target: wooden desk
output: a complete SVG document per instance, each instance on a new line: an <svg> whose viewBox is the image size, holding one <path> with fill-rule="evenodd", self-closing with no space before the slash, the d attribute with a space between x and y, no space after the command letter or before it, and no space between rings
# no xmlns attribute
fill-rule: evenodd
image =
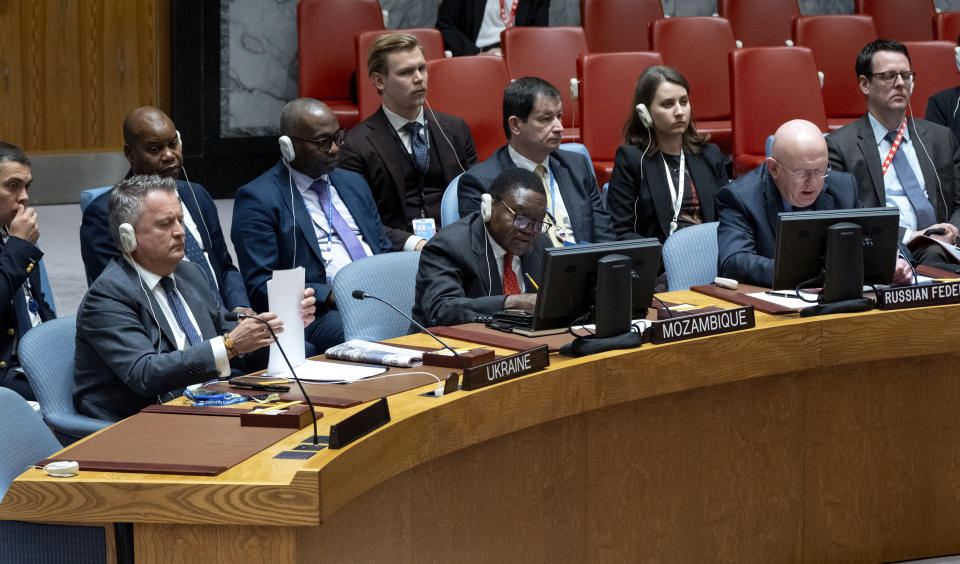
<svg viewBox="0 0 960 564"><path fill-rule="evenodd" d="M308 428L215 478L86 472L75 478L55 480L31 469L16 480L0 506L0 518L71 522L134 521L136 559L143 562L586 562L872 562L960 553L960 382L957 377L960 305L928 308L804 319L758 314L755 330L578 359L552 357L550 370L470 393L460 392L435 400L418 396L432 385L389 398L393 422L341 451L325 450L308 461L272 460L272 455L309 436ZM686 292L666 296L672 301L708 305L713 298ZM345 410L325 409L320 431L361 407ZM428 344L419 335L407 341Z"/></svg>

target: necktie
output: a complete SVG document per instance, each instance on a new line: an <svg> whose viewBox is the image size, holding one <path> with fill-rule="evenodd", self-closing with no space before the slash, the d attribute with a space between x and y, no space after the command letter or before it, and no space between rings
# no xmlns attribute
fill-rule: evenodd
<svg viewBox="0 0 960 564"><path fill-rule="evenodd" d="M211 267L198 242L189 229L184 224L185 242L185 254L189 261L199 266L207 280L209 286L217 301L220 306L224 305L213 277Z"/></svg>
<svg viewBox="0 0 960 564"><path fill-rule="evenodd" d="M351 260L357 260L367 256L359 239L332 203L328 181L320 177L309 187L318 194L321 207L334 231L343 243L350 256Z"/></svg>
<svg viewBox="0 0 960 564"><path fill-rule="evenodd" d="M425 175L429 162L429 152L427 144L421 139L420 132L422 125L418 122L409 122L402 127L410 135L411 147L413 154L415 167L421 176Z"/></svg>
<svg viewBox="0 0 960 564"><path fill-rule="evenodd" d="M503 275L504 295L513 295L520 294L519 283L515 272L512 267L513 263L513 255L508 252L503 257L504 262L503 267Z"/></svg>
<svg viewBox="0 0 960 564"><path fill-rule="evenodd" d="M186 311L185 305L175 291L173 279L168 276L161 278L160 283L166 295L168 302L181 329L183 331L190 346L194 346L201 341L199 334L190 319Z"/></svg>
<svg viewBox="0 0 960 564"><path fill-rule="evenodd" d="M556 214L551 210L554 210L551 191L552 192L547 169L542 165L537 165L534 171L540 178L545 190L547 206L547 210L550 211L556 221ZM557 230L556 226L551 226L547 232L552 244L556 247L561 247L564 245L557 235Z"/></svg>
<svg viewBox="0 0 960 564"><path fill-rule="evenodd" d="M919 184L907 159L902 150L897 150L893 159L893 164L898 178L908 198L916 213L917 229L923 229L936 223L936 218L934 210ZM892 145L897 135L897 130L887 132L886 138Z"/></svg>

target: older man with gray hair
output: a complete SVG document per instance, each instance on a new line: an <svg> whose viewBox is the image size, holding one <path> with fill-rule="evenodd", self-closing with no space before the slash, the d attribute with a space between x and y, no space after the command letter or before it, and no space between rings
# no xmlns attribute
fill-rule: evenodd
<svg viewBox="0 0 960 564"><path fill-rule="evenodd" d="M230 375L230 359L261 348L272 342L268 327L254 319L245 319L237 323L225 320L229 312L218 302L198 265L184 260L183 214L173 179L152 175L127 177L110 191L109 223L112 236L122 255L112 261L89 289L77 313L75 401L79 411L96 418L117 420L134 414L147 405L175 398L185 386ZM305 324L313 320L314 304L313 289L306 290L300 309ZM283 326L275 314L267 312L259 316L279 333Z"/></svg>

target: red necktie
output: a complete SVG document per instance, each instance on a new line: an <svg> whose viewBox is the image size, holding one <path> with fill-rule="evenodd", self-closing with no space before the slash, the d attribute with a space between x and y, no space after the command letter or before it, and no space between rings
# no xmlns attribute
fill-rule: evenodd
<svg viewBox="0 0 960 564"><path fill-rule="evenodd" d="M507 252L504 256L503 277L504 295L512 295L521 294L516 274L512 267L513 254Z"/></svg>

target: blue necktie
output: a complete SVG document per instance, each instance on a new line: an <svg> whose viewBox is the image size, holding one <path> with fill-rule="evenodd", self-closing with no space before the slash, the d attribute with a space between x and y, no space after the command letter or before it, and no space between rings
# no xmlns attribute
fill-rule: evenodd
<svg viewBox="0 0 960 564"><path fill-rule="evenodd" d="M166 295L168 302L181 329L184 333L190 346L194 346L201 341L200 337L190 319L185 308L185 305L175 291L173 279L168 276L161 278L160 283Z"/></svg>
<svg viewBox="0 0 960 564"><path fill-rule="evenodd" d="M413 152L415 167L421 176L425 175L429 164L429 152L427 144L421 139L420 132L422 125L418 122L409 122L402 127L410 136L412 152Z"/></svg>
<svg viewBox="0 0 960 564"><path fill-rule="evenodd" d="M199 243L188 228L184 224L185 242L185 253L188 260L200 267L205 277L212 292L216 298L218 305L224 306L222 299L220 295L212 274L211 267Z"/></svg>
<svg viewBox="0 0 960 564"><path fill-rule="evenodd" d="M313 183L310 188L318 194L320 205L322 210L327 217L329 223L333 230L343 243L352 260L358 260L367 256L360 241L336 208L332 204L328 180L320 178Z"/></svg>
<svg viewBox="0 0 960 564"><path fill-rule="evenodd" d="M893 164L898 178L906 194L916 213L917 229L923 229L936 223L936 218L934 210L919 183L903 151L898 149L893 159ZM895 141L898 131L894 130L887 133L886 138L891 144Z"/></svg>

